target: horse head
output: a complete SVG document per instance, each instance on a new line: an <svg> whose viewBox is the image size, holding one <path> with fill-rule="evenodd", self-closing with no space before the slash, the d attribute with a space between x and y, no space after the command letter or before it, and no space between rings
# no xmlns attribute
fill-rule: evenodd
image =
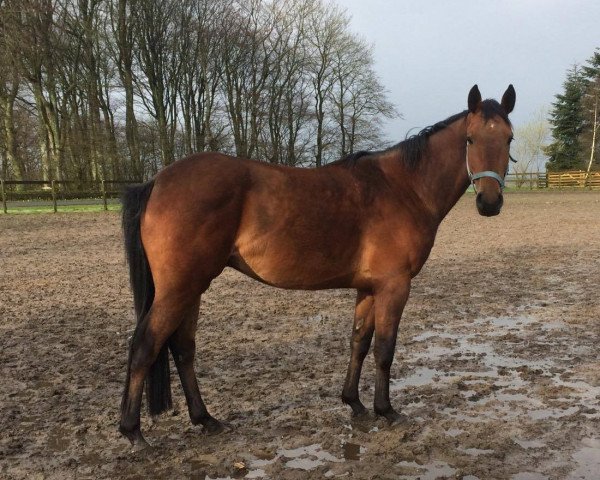
<svg viewBox="0 0 600 480"><path fill-rule="evenodd" d="M510 157L509 147L513 137L511 124L508 115L514 108L516 97L514 88L510 84L505 92L500 103L494 100L483 100L478 88L475 84L469 92L468 98L466 162L469 178L476 192L476 204L480 214L486 216L493 216L499 214L503 203L503 190Z"/></svg>

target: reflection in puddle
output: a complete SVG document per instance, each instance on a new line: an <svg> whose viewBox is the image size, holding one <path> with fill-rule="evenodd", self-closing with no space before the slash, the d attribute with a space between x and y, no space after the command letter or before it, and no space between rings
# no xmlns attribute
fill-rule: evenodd
<svg viewBox="0 0 600 480"><path fill-rule="evenodd" d="M365 448L358 444L353 443L349 442L345 442L342 446L343 452L343 456L345 460L360 460L360 456L367 450Z"/></svg>
<svg viewBox="0 0 600 480"><path fill-rule="evenodd" d="M309 471L329 463L343 463L347 461L358 461L366 451L364 447L358 444L350 442L343 442L342 445L343 458L339 458L322 449L321 444L314 444L291 449L278 449L275 456L271 458L254 459L249 462L250 472L248 472L244 478L262 478L266 476L265 470L262 468L274 463L280 459L284 462L284 468Z"/></svg>

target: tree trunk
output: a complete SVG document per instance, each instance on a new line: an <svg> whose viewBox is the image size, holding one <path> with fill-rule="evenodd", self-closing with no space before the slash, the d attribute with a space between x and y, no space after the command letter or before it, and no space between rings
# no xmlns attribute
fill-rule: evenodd
<svg viewBox="0 0 600 480"><path fill-rule="evenodd" d="M12 168L13 175L15 180L21 181L25 179L25 167L18 155L16 136L14 121L14 104L18 91L19 85L19 81L14 81L10 88L2 98L3 121L4 135L6 145L5 154L5 158L8 166ZM23 185L17 185L17 190L22 190Z"/></svg>

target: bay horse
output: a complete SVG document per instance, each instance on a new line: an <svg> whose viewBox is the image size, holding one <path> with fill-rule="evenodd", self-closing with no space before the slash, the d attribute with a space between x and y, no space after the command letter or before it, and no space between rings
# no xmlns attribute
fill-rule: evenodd
<svg viewBox="0 0 600 480"><path fill-rule="evenodd" d="M364 358L369 350L373 335L376 370L374 412L393 423L401 419L390 403L389 382L399 322L410 292L411 279L419 273L431 251L439 224L472 183L479 214L486 216L497 215L502 207L504 180L508 167L512 130L508 115L514 108L516 93L511 84L500 101L483 100L476 84L468 94L467 109L427 128L391 148L377 152L358 152L320 168L306 169L281 166L214 153L194 154L165 168L146 184L129 188L123 199L123 230L138 323L130 343L127 376L122 402L119 431L137 447L147 446L140 429L140 410L145 382L149 412L154 416L171 407L168 353L170 349L185 393L191 423L202 424L208 433L220 432L224 425L209 414L200 393L194 369L195 339L200 300L214 278L228 266L266 284L287 289L356 288L357 295L351 339L351 356L341 397L357 417L367 411L359 398L358 385Z"/></svg>

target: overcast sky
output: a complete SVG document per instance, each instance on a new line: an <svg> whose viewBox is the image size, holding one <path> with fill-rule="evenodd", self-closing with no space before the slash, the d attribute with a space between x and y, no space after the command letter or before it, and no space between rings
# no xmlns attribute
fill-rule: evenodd
<svg viewBox="0 0 600 480"><path fill-rule="evenodd" d="M600 0L384 0L334 0L352 16L351 28L372 45L378 74L403 117L385 124L389 140L401 141L410 129L425 127L465 109L469 89L477 83L484 98L499 98L511 82L517 91L516 106L511 118L515 127L529 122L542 107L549 108L555 94L561 92L566 70L576 63L583 64L600 44Z"/></svg>

